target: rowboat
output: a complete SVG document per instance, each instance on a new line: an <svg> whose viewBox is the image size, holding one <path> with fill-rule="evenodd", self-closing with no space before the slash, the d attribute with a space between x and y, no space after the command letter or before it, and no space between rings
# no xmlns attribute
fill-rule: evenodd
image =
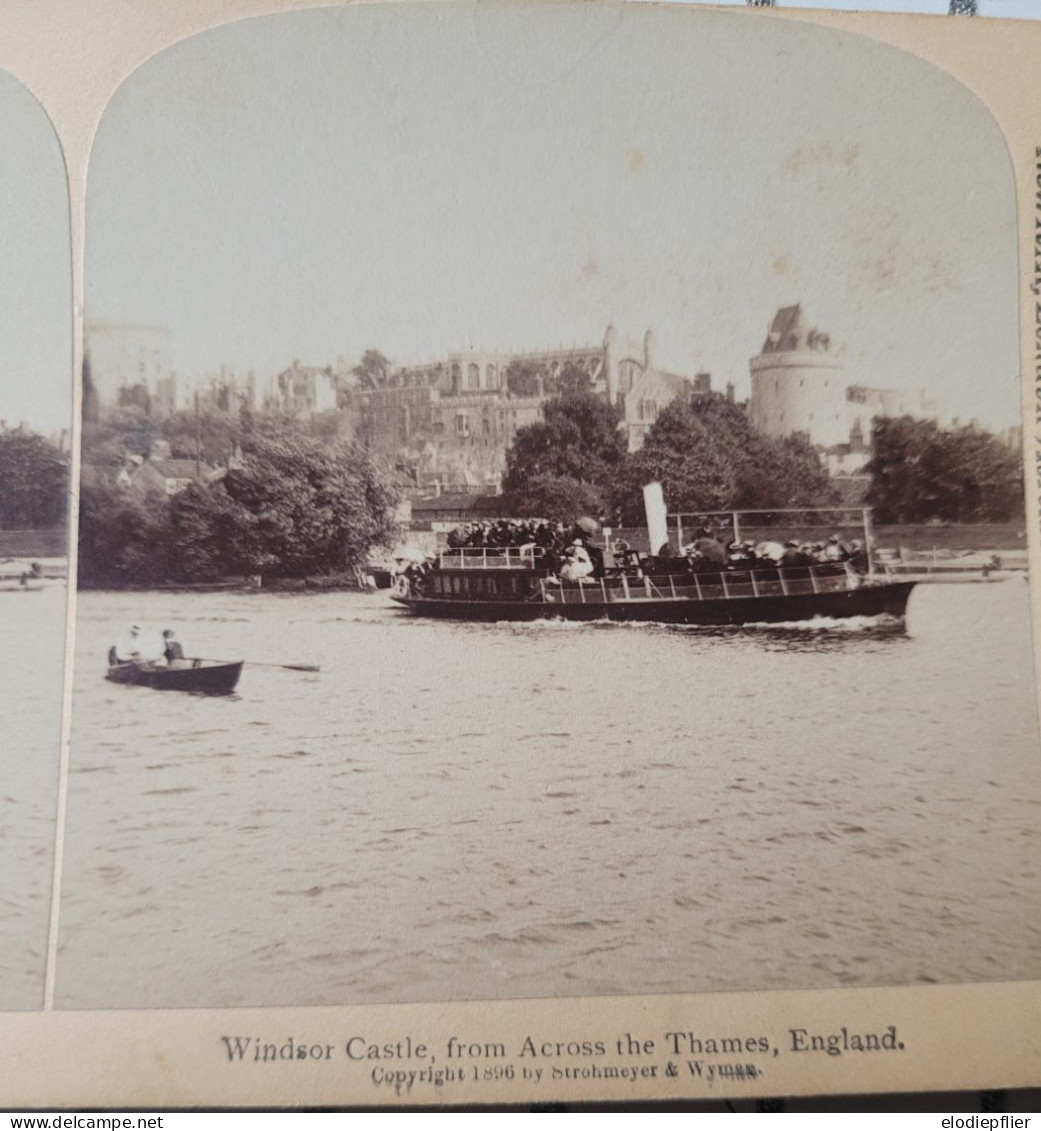
<svg viewBox="0 0 1041 1131"><path fill-rule="evenodd" d="M106 677L109 681L124 685L141 686L162 691L176 691L215 696L227 695L233 692L239 679L244 661L229 663L195 659L185 662L186 666L161 666L133 661L116 663L109 666Z"/></svg>

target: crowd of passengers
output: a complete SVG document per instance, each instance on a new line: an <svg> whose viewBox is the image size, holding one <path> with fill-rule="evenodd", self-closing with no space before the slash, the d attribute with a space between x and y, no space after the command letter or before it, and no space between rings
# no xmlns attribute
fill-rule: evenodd
<svg viewBox="0 0 1041 1131"><path fill-rule="evenodd" d="M836 533L820 542L776 542L728 541L704 527L696 529L693 540L677 553L667 542L653 555L639 554L621 539L611 546L617 566L627 573L678 573L717 574L723 571L800 570L815 566L822 572L842 572L849 569L862 574L868 572L868 555L859 539L845 544ZM500 520L469 523L455 528L446 536L449 550L512 548L530 548L548 574L566 583L605 576L604 552L594 541L593 525L586 520L574 525L537 520Z"/></svg>
<svg viewBox="0 0 1041 1131"><path fill-rule="evenodd" d="M696 532L694 540L682 549L681 554L692 572L719 572L723 570L755 571L765 569L795 570L810 567L823 567L836 570L850 568L859 573L867 573L869 564L867 552L860 540L852 540L847 546L836 533L823 542L802 542L792 539L783 544L776 542L735 541L726 545L704 528ZM658 560L667 559L672 555L667 545L659 551Z"/></svg>
<svg viewBox="0 0 1041 1131"><path fill-rule="evenodd" d="M547 549L561 550L573 540L573 527L563 523L554 523L542 520L499 520L475 522L455 527L447 536L447 544L450 549L493 547L520 547L532 545Z"/></svg>

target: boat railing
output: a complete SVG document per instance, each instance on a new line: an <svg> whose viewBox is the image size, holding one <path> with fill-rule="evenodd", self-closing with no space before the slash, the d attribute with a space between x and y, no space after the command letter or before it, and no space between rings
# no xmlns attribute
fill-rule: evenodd
<svg viewBox="0 0 1041 1131"><path fill-rule="evenodd" d="M562 583L540 578L542 598L550 603L575 604L644 601L700 601L768 597L801 596L848 590L854 582L847 574L821 573L811 567L799 569L773 571L765 577L753 571L681 574L636 577L623 574L599 579L584 579L576 583Z"/></svg>
<svg viewBox="0 0 1041 1131"><path fill-rule="evenodd" d="M536 557L541 555L541 548L532 544L519 547L467 547L447 549L438 555L438 565L440 569L497 569L516 568L535 569Z"/></svg>

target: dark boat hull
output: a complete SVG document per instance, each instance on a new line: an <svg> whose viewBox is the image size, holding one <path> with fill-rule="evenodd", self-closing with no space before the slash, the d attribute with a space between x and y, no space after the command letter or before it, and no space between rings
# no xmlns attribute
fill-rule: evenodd
<svg viewBox="0 0 1041 1131"><path fill-rule="evenodd" d="M123 685L140 686L163 691L174 691L215 696L229 695L234 691L241 673L243 662L224 664L213 664L179 668L153 667L131 663L123 663L110 666L106 676L109 681Z"/></svg>
<svg viewBox="0 0 1041 1131"><path fill-rule="evenodd" d="M905 616L908 597L916 582L864 584L857 588L829 592L755 597L708 599L628 599L573 602L443 599L394 594L394 599L416 614L467 621L525 621L554 618L575 621L601 620L696 625L733 625L763 623L803 622L817 618L843 619L886 615L901 618Z"/></svg>

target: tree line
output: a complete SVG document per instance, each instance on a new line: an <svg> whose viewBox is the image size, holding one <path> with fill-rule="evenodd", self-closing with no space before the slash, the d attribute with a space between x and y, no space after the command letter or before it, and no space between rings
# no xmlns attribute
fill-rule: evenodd
<svg viewBox="0 0 1041 1131"><path fill-rule="evenodd" d="M364 450L350 442L330 442L288 430L280 436L251 434L241 444L241 458L209 482L194 482L170 497L156 493L143 495L104 480L81 488L79 539L79 583L89 587L213 582L232 576L260 575L269 578L351 577L363 566L373 546L389 545L394 532L392 514L395 499L384 469Z"/></svg>
<svg viewBox="0 0 1041 1131"><path fill-rule="evenodd" d="M20 427L12 429L0 424L0 530L41 530L58 528L66 522L69 470L67 457L42 436Z"/></svg>
<svg viewBox="0 0 1041 1131"><path fill-rule="evenodd" d="M587 392L572 392L547 403L542 421L520 430L508 455L504 489L516 513L534 513L555 521L569 521L581 513L605 516L615 525L632 526L644 523L642 486L653 480L661 482L670 511L692 511L830 504L837 496L814 450L800 439L774 440L754 430L742 409L719 396L690 401L680 397L665 408L651 427L640 450L628 453L617 410Z"/></svg>
<svg viewBox="0 0 1041 1131"><path fill-rule="evenodd" d="M374 546L391 544L394 534L389 470L367 449L339 435L336 427L272 416L184 415L155 424L130 405L84 427L84 463L117 466L129 450L145 454L161 433L176 458L237 457L213 480L196 482L174 495L143 496L102 477L82 485L79 538L81 583L91 587L215 581L237 575L295 578L351 574L361 567ZM802 437L771 438L753 429L743 409L720 396L675 400L658 415L639 451L628 453L619 413L576 379L545 403L542 420L519 430L507 455L502 512L568 522L588 513L619 526L643 525L643 485L659 480L672 511L827 507L841 500L816 451ZM904 418L875 420L867 499L880 523L1004 522L1024 516L1022 459L977 428L943 429L933 422ZM0 437L0 470L7 451L22 458L20 480L29 491L28 451L39 452L39 442L6 434ZM48 474L57 475L52 449Z"/></svg>
<svg viewBox="0 0 1041 1131"><path fill-rule="evenodd" d="M660 481L671 512L835 506L841 499L816 450L799 435L776 440L754 430L742 408L717 395L694 400L677 398L660 413L637 452L627 453L616 410L586 391L574 390L546 403L543 420L520 430L508 454L504 488L512 514L536 514L554 521L570 521L582 514L599 515L620 526L643 525L643 484ZM1024 516L1023 460L989 433L974 427L944 429L933 422L905 417L875 420L871 458L863 471L871 478L866 499L879 523L1006 522Z"/></svg>

